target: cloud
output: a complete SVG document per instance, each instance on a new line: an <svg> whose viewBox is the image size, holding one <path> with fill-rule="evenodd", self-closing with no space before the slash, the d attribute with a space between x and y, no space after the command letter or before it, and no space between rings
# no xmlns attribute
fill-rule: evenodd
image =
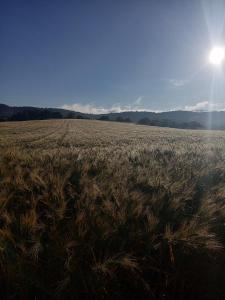
<svg viewBox="0 0 225 300"><path fill-rule="evenodd" d="M80 112L90 114L103 114L111 112L109 111L111 110L106 108L99 106L101 107L97 107L92 104L84 104L78 103L74 103L72 104L65 104L61 107L64 109Z"/></svg>
<svg viewBox="0 0 225 300"><path fill-rule="evenodd" d="M84 104L77 102L78 103L68 104L64 104L61 108L74 111L90 114L101 114L114 113L118 113L126 111L153 111L155 110L148 109L140 106L141 102L143 98L144 97L140 96L130 105L121 105L120 103L116 103L111 106L107 108L102 106L97 106L93 103Z"/></svg>
<svg viewBox="0 0 225 300"><path fill-rule="evenodd" d="M134 104L139 105L141 102L143 98L144 97L140 96L135 100Z"/></svg>
<svg viewBox="0 0 225 300"><path fill-rule="evenodd" d="M184 86L187 82L187 80L181 79L169 79L169 83L173 86L176 87L180 87Z"/></svg>
<svg viewBox="0 0 225 300"><path fill-rule="evenodd" d="M192 105L188 105L184 107L184 110L189 111L224 111L225 109L225 102L212 102L214 103L207 101L202 101Z"/></svg>
<svg viewBox="0 0 225 300"><path fill-rule="evenodd" d="M69 104L65 104L61 107L64 109L66 109L79 112L91 114L98 114L117 113L127 111L155 111L153 110L152 110L144 108L139 105L142 99L140 96L132 105L122 105L119 103L117 103L113 105L110 107L106 108L102 106L96 106L92 103L86 104L77 103Z"/></svg>
<svg viewBox="0 0 225 300"><path fill-rule="evenodd" d="M192 105L187 105L183 107L171 108L173 109L157 110L139 106L141 101L142 101L142 97L140 96L130 105L122 105L119 103L117 103L109 107L97 106L96 106L92 103L85 104L79 103L68 104L64 104L61 108L78 112L90 114L97 114L118 113L128 111L145 111L154 112L171 111L181 110L190 111L225 111L225 102L218 102L210 103L210 102L206 100L198 102Z"/></svg>
<svg viewBox="0 0 225 300"><path fill-rule="evenodd" d="M184 110L191 111L195 111L208 110L209 106L209 102L207 101L201 101L203 102L199 102L193 105L188 105L184 107Z"/></svg>

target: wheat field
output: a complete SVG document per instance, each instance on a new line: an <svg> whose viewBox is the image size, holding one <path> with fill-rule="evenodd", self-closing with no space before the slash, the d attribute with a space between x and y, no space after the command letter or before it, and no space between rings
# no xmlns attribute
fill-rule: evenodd
<svg viewBox="0 0 225 300"><path fill-rule="evenodd" d="M0 283L2 299L177 299L225 299L225 294L225 159L225 131L197 131L171 129L120 123L89 120L49 120L46 121L0 123Z"/></svg>

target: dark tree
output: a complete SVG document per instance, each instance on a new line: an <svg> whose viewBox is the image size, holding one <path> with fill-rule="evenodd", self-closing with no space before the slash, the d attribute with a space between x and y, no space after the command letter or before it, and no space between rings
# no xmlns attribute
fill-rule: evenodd
<svg viewBox="0 0 225 300"><path fill-rule="evenodd" d="M38 110L25 110L21 112L19 112L13 115L9 120L14 121L20 121L32 120L36 120L55 119L61 119L62 117L61 113L48 110L49 109L42 109Z"/></svg>
<svg viewBox="0 0 225 300"><path fill-rule="evenodd" d="M110 121L108 116L102 116L97 120L106 121Z"/></svg>

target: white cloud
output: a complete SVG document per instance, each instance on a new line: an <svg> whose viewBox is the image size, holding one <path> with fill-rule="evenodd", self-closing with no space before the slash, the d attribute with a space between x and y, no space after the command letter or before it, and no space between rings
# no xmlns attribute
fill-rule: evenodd
<svg viewBox="0 0 225 300"><path fill-rule="evenodd" d="M184 86L187 82L187 80L181 79L169 79L170 84L175 87L180 87Z"/></svg>
<svg viewBox="0 0 225 300"><path fill-rule="evenodd" d="M122 105L119 103L115 104L110 107L106 108L102 106L96 106L92 103L86 104L77 103L69 104L65 104L61 107L64 109L66 109L79 112L93 114L102 114L113 113L113 112L117 113L127 111L155 111L153 110L144 108L139 105L142 99L140 96L132 105Z"/></svg>
<svg viewBox="0 0 225 300"><path fill-rule="evenodd" d="M118 113L128 111L148 111L152 112L173 111L179 110L192 111L225 111L225 102L218 102L210 103L209 101L205 100L206 101L201 101L191 105L187 105L183 107L178 107L170 109L160 110L158 110L142 107L139 105L143 98L140 96L130 105L122 105L119 103L117 103L109 107L97 106L96 107L93 103L83 104L81 103L65 104L60 108L62 108L66 109L83 113L92 114L97 114Z"/></svg>
<svg viewBox="0 0 225 300"><path fill-rule="evenodd" d="M109 112L110 111L106 108L102 107L97 107L92 104L84 104L78 103L75 103L71 104L65 104L61 107L64 109L80 112L84 113L97 114L104 114Z"/></svg>
<svg viewBox="0 0 225 300"><path fill-rule="evenodd" d="M184 110L191 111L207 110L208 110L209 106L209 102L207 101L203 101L192 105L188 105L184 107Z"/></svg>
<svg viewBox="0 0 225 300"><path fill-rule="evenodd" d="M134 104L139 105L140 105L141 102L143 98L144 97L140 96L135 100Z"/></svg>
<svg viewBox="0 0 225 300"><path fill-rule="evenodd" d="M143 96L139 96L131 105L121 105L120 103L116 103L111 106L107 108L102 106L97 106L93 103L83 104L82 103L64 104L61 108L79 112L90 114L98 114L117 113L127 111L156 111L154 110L145 108L140 106L141 101L143 100Z"/></svg>
<svg viewBox="0 0 225 300"><path fill-rule="evenodd" d="M216 102L202 101L192 105L188 105L184 107L184 110L189 111L221 111L225 110L225 102Z"/></svg>

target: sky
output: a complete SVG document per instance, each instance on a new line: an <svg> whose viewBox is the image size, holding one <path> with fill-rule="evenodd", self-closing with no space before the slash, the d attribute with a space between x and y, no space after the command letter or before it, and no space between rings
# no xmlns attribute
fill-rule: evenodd
<svg viewBox="0 0 225 300"><path fill-rule="evenodd" d="M163 111L179 109L192 110L210 109L215 110L225 109L225 64L218 67L209 64L208 58L210 49L216 45L225 45L225 0L84 0L37 0L13 0L0 2L0 103L19 106L62 107L87 112L101 112L131 110L142 110Z"/></svg>

